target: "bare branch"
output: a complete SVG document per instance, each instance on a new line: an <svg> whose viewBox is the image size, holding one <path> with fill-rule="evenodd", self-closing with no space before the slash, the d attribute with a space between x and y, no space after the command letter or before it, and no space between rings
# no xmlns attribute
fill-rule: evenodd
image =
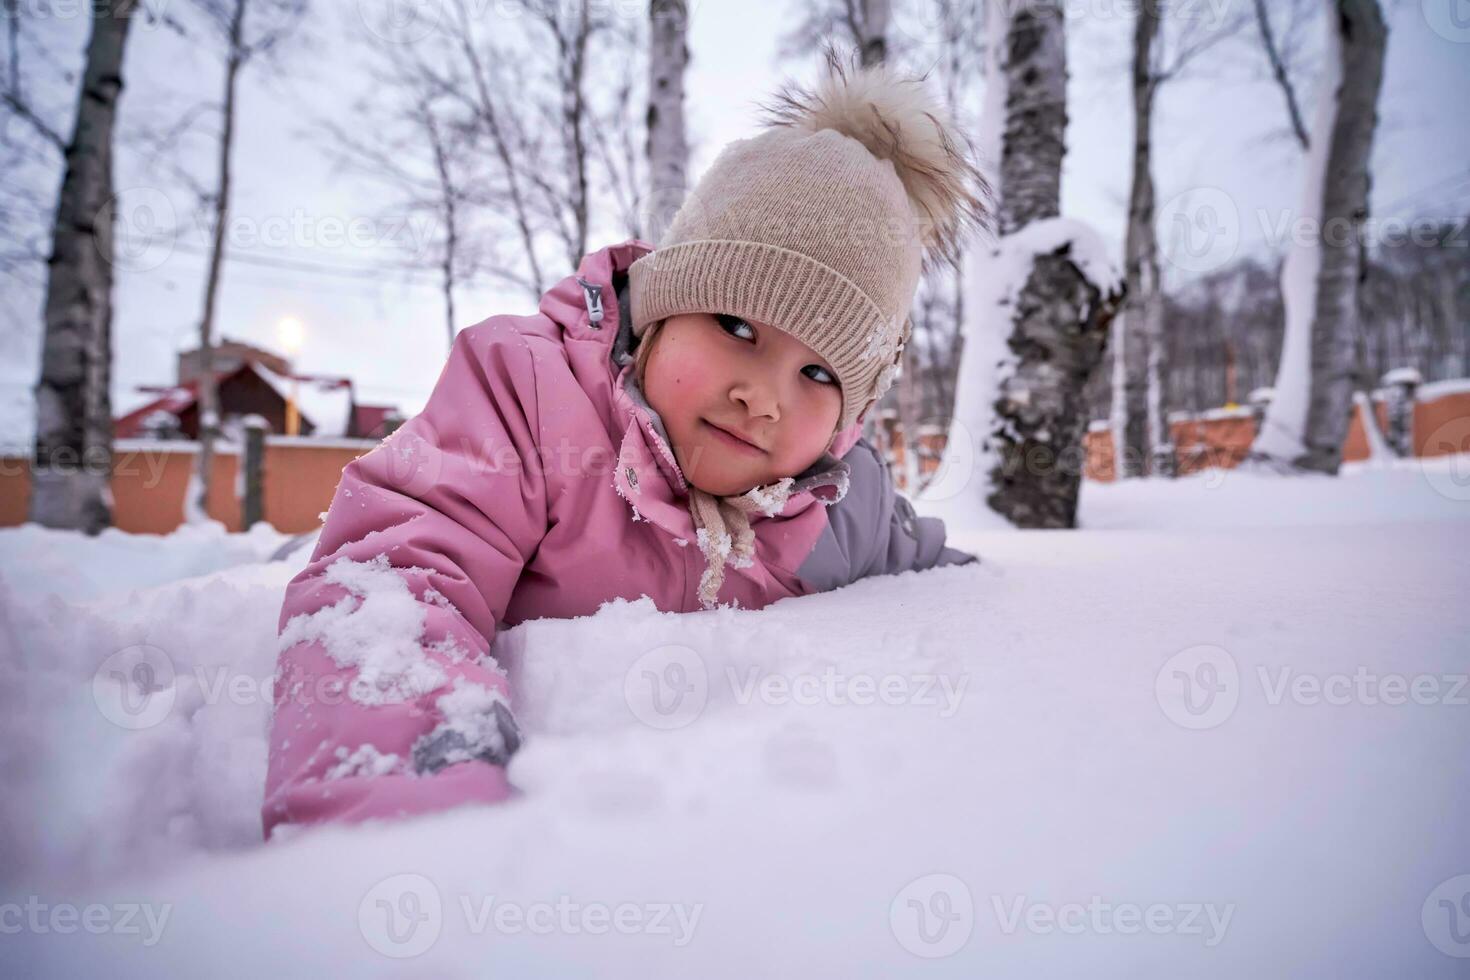
<svg viewBox="0 0 1470 980"><path fill-rule="evenodd" d="M1293 131L1300 146L1305 150L1309 148L1310 141L1300 109L1295 89L1287 72L1285 62L1276 44L1264 0L1254 0L1255 17L1269 63L1274 77L1283 94Z"/></svg>

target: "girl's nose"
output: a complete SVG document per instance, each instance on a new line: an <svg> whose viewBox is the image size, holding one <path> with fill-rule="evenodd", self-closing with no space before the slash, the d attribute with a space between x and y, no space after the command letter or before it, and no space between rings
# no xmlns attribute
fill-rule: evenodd
<svg viewBox="0 0 1470 980"><path fill-rule="evenodd" d="M748 414L754 418L764 418L773 422L780 421L779 401L776 393L771 386L756 382L739 382L731 389L731 398L743 404Z"/></svg>

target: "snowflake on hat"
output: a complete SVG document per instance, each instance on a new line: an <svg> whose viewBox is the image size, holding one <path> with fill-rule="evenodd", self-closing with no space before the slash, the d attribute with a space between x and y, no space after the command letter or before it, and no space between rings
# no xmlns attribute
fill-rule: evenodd
<svg viewBox="0 0 1470 980"><path fill-rule="evenodd" d="M897 357L894 362L887 365L881 370L874 382L872 398L873 403L881 399L892 384L898 372L899 363Z"/></svg>
<svg viewBox="0 0 1470 980"><path fill-rule="evenodd" d="M898 342L900 351L902 346L900 335L905 321L901 315L894 315L882 319L869 337L861 355L866 359L881 358L893 352L894 344Z"/></svg>
<svg viewBox="0 0 1470 980"><path fill-rule="evenodd" d="M881 369L874 381L870 404L879 401L891 386L899 371L902 354L908 339L908 331L904 330L898 338L898 343L892 354L892 360ZM900 330L907 325L906 321L899 318L894 318L894 322L899 324Z"/></svg>

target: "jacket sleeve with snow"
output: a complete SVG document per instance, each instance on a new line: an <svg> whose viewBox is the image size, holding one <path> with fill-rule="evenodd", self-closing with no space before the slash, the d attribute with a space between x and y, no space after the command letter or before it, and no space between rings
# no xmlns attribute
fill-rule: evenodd
<svg viewBox="0 0 1470 980"><path fill-rule="evenodd" d="M489 322L460 332L424 410L371 452L345 467L309 565L288 584L282 610L262 820L267 838L277 825L356 821L436 810L471 801L493 802L510 795L503 764L519 745L504 675L487 651L519 577L546 531L546 491L537 459L539 405L533 354L515 327Z"/></svg>
<svg viewBox="0 0 1470 980"><path fill-rule="evenodd" d="M979 560L975 555L947 546L945 526L939 518L917 516L910 502L897 492L885 461L867 439L858 439L843 457L850 469L848 489L842 499L827 508L828 524L797 573L815 591L832 590L866 577L954 564L970 564Z"/></svg>

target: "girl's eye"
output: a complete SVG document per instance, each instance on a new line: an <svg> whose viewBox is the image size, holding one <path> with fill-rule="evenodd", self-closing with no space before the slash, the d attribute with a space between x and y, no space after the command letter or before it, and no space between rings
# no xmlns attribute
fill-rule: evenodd
<svg viewBox="0 0 1470 980"><path fill-rule="evenodd" d="M740 336L735 333L735 329L743 329L749 332L749 336L741 339L754 339L754 331L748 323L736 316L725 314L716 314L716 318L722 328L733 335Z"/></svg>
<svg viewBox="0 0 1470 980"><path fill-rule="evenodd" d="M754 329L745 321L737 316L726 314L715 314L716 319L721 327L728 333L741 339L754 340ZM802 369L806 376L819 383L837 385L837 379L828 371L820 365L811 364ZM740 330L747 331L748 335L741 335Z"/></svg>

